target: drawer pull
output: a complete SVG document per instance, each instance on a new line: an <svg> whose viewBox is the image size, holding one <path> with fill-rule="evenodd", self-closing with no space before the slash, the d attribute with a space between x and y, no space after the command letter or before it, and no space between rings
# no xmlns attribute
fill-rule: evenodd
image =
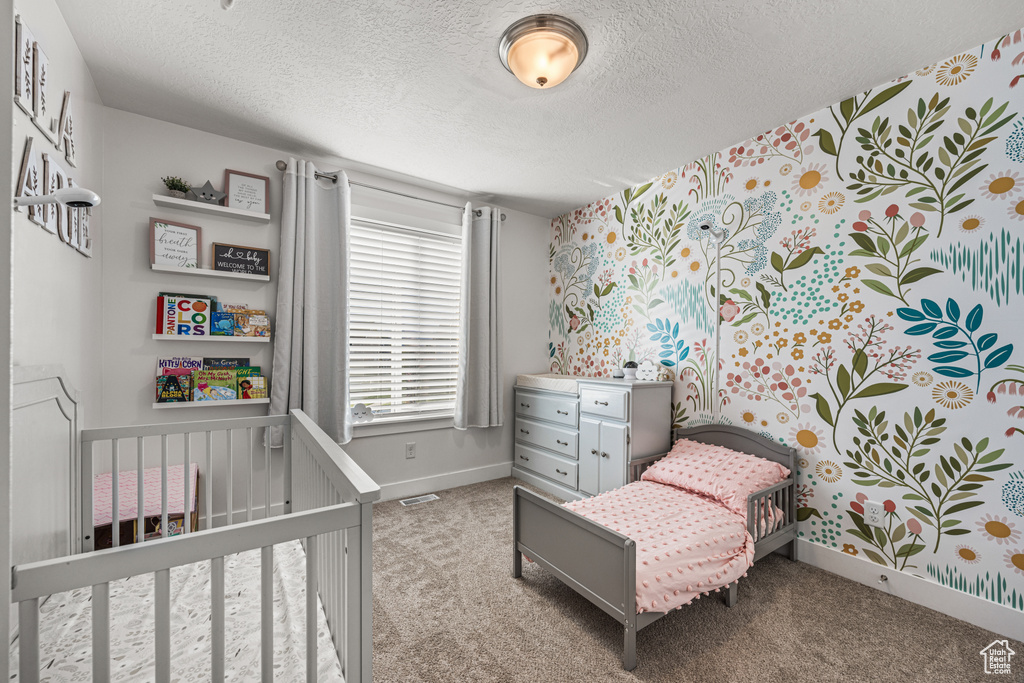
<svg viewBox="0 0 1024 683"><path fill-rule="evenodd" d="M597 455L598 453L597 449L592 449L591 452L592 454Z"/></svg>
<svg viewBox="0 0 1024 683"><path fill-rule="evenodd" d="M609 402L608 401L602 402L595 400L594 403L595 405L599 405L608 406L609 404Z"/></svg>
<svg viewBox="0 0 1024 683"><path fill-rule="evenodd" d="M555 472L564 476L567 475L567 472L565 472L556 468Z"/></svg>
<svg viewBox="0 0 1024 683"><path fill-rule="evenodd" d="M556 413L559 414L568 416L569 412L567 411L563 411L556 409Z"/></svg>
<svg viewBox="0 0 1024 683"><path fill-rule="evenodd" d="M530 460L529 458L525 456L520 454L519 457L523 460L528 461Z"/></svg>
<svg viewBox="0 0 1024 683"><path fill-rule="evenodd" d="M610 457L608 453L607 452L603 452L601 453L602 457L608 458Z"/></svg>
<svg viewBox="0 0 1024 683"><path fill-rule="evenodd" d="M521 402L520 405L522 407L526 408L530 408L530 404Z"/></svg>
<svg viewBox="0 0 1024 683"><path fill-rule="evenodd" d="M567 446L568 444L568 442L563 442L560 440L556 439L556 443L560 445Z"/></svg>
<svg viewBox="0 0 1024 683"><path fill-rule="evenodd" d="M527 430L520 428L520 430L519 430L521 433L529 435L530 432Z"/></svg>

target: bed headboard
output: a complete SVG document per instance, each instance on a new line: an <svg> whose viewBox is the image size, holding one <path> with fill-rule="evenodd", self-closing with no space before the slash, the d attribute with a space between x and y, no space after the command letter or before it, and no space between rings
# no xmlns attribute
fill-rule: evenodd
<svg viewBox="0 0 1024 683"><path fill-rule="evenodd" d="M673 444L679 439L685 438L716 445L768 459L778 463L789 469L794 477L796 472L796 450L766 438L758 434L737 426L727 425L705 425L696 427L676 429L673 434Z"/></svg>
<svg viewBox="0 0 1024 683"><path fill-rule="evenodd" d="M80 506L80 439L81 417L78 393L68 382L61 366L14 366L13 371L13 388L11 473L12 563L19 564L69 555L80 551L78 537Z"/></svg>

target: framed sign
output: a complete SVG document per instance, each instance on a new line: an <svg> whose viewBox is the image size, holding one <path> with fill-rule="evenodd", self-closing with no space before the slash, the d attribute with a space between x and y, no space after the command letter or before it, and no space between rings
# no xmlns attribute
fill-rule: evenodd
<svg viewBox="0 0 1024 683"><path fill-rule="evenodd" d="M156 218L150 218L150 248L151 264L155 265L182 268L198 268L201 243L201 228Z"/></svg>
<svg viewBox="0 0 1024 683"><path fill-rule="evenodd" d="M225 183L224 188L227 195L225 199L225 206L232 208L263 213L269 213L269 177L261 176L234 170L229 169L225 170Z"/></svg>
<svg viewBox="0 0 1024 683"><path fill-rule="evenodd" d="M266 249L227 244L213 243L212 247L213 255L213 269L218 270L250 275L269 276L270 251Z"/></svg>

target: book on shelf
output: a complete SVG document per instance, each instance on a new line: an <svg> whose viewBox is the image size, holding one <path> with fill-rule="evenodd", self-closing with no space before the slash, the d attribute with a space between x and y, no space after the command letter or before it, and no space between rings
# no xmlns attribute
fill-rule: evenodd
<svg viewBox="0 0 1024 683"><path fill-rule="evenodd" d="M189 402L189 392L191 384L191 375L182 375L171 374L160 376L156 378L156 403Z"/></svg>
<svg viewBox="0 0 1024 683"><path fill-rule="evenodd" d="M248 311L250 307L246 304L238 304L220 303L216 310L222 312L234 313Z"/></svg>
<svg viewBox="0 0 1024 683"><path fill-rule="evenodd" d="M208 335L212 300L207 297L184 297L161 294L157 299L157 313L156 330L157 334L180 336L204 336Z"/></svg>
<svg viewBox="0 0 1024 683"><path fill-rule="evenodd" d="M251 375L238 378L238 389L239 397L243 399L259 399L268 398L268 391L266 379L263 375Z"/></svg>
<svg viewBox="0 0 1024 683"><path fill-rule="evenodd" d="M243 358L237 357L233 358L215 357L204 357L202 360L202 369L231 368L245 367L250 366L250 358Z"/></svg>
<svg viewBox="0 0 1024 683"><path fill-rule="evenodd" d="M265 311L259 310L246 310L245 312L235 312L234 336L259 337L270 337L270 321Z"/></svg>
<svg viewBox="0 0 1024 683"><path fill-rule="evenodd" d="M181 374L179 373L169 373L165 370L186 370L190 373L195 370L202 369L204 359L200 357L169 357L165 358L158 358L156 369L156 376L167 374Z"/></svg>
<svg viewBox="0 0 1024 683"><path fill-rule="evenodd" d="M211 334L214 336L234 336L234 313L219 311L214 311L211 315Z"/></svg>
<svg viewBox="0 0 1024 683"><path fill-rule="evenodd" d="M199 370L193 373L193 400L198 401L233 400L238 399L237 386L237 380L234 368L215 368Z"/></svg>

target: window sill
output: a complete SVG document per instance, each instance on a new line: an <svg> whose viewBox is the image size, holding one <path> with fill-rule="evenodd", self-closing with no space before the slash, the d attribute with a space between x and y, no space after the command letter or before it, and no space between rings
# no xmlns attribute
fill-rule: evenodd
<svg viewBox="0 0 1024 683"><path fill-rule="evenodd" d="M395 420L384 420L353 425L353 439L376 436L426 431L454 428L454 416L432 416L430 417L394 419Z"/></svg>

